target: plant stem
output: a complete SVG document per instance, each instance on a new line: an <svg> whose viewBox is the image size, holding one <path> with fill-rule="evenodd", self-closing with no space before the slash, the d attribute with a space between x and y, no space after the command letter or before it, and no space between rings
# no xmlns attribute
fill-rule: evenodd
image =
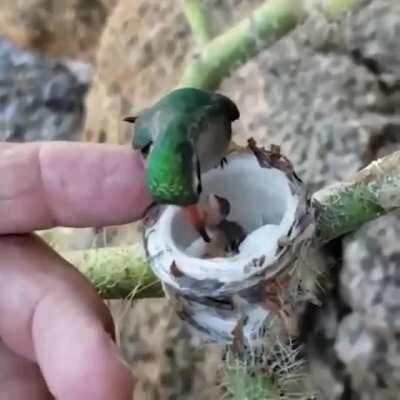
<svg viewBox="0 0 400 400"><path fill-rule="evenodd" d="M330 0L326 2L325 11L324 9L325 13L327 16L332 16L334 17L340 15L349 11L353 9L362 1L366 2L364 1L366 0Z"/></svg>
<svg viewBox="0 0 400 400"><path fill-rule="evenodd" d="M200 46L204 46L212 37L212 31L210 19L201 0L183 0L183 11L186 17L187 21L191 28L193 35Z"/></svg>
<svg viewBox="0 0 400 400"><path fill-rule="evenodd" d="M204 47L200 55L188 67L185 72L180 86L189 86L202 88L212 90L217 88L224 77L237 65L242 64L260 51L262 46L266 44L266 40L274 36L278 38L294 27L298 17L296 11L297 7L293 6L293 1L289 0L273 0L267 1L254 12L252 16L244 19L231 29L215 38Z"/></svg>
<svg viewBox="0 0 400 400"><path fill-rule="evenodd" d="M209 90L214 90L218 88L222 80L233 70L255 56L268 45L276 41L291 30L298 24L303 22L310 11L309 3L302 0L268 0L256 9L251 16L244 19L226 32L213 39L203 48L201 52L185 70L180 86L196 87ZM354 8L362 0L326 0L322 10L329 17L336 17Z"/></svg>
<svg viewBox="0 0 400 400"><path fill-rule="evenodd" d="M136 298L162 297L163 293L160 282L153 273L148 264L145 257L143 246L139 244L125 247L115 247L92 249L80 251L73 251L62 253L62 256L81 271L95 286L103 298L124 298L132 295Z"/></svg>
<svg viewBox="0 0 400 400"><path fill-rule="evenodd" d="M321 242L327 242L344 234L355 230L365 223L394 210L400 208L400 152L396 152L390 155L375 161L355 175L350 181L336 184L321 190L314 194L314 205L317 215L317 239Z"/></svg>
<svg viewBox="0 0 400 400"><path fill-rule="evenodd" d="M344 234L358 229L361 225L389 212L400 208L400 150L390 155L373 162L346 182L336 184L316 192L313 197L313 205L316 211L317 242L324 243ZM63 254L65 258L78 268L96 287L99 292L106 298L123 298L133 293L135 298L154 297L162 297L163 293L160 283L151 270L145 258L144 250L141 244L125 247L115 247L68 252Z"/></svg>

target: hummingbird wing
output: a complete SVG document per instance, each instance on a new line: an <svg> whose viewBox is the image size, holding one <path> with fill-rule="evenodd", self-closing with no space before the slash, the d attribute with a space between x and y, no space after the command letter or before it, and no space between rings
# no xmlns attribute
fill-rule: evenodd
<svg viewBox="0 0 400 400"><path fill-rule="evenodd" d="M201 171L204 172L217 166L225 155L232 135L231 122L222 108L217 104L213 104L202 107L198 112L192 114L190 121L188 135L193 144L195 151L201 167Z"/></svg>
<svg viewBox="0 0 400 400"><path fill-rule="evenodd" d="M180 153L182 160L181 164L185 172L188 176L191 175L193 180L192 186L198 195L202 192L201 174L201 170L200 161L194 149L193 144L189 141L184 141L178 145L177 150L178 156Z"/></svg>

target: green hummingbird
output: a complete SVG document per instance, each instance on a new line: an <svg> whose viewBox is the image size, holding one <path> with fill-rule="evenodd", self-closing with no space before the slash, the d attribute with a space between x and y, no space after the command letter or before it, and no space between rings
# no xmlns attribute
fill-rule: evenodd
<svg viewBox="0 0 400 400"><path fill-rule="evenodd" d="M205 241L209 241L204 225L204 219L196 205L202 191L201 174L219 165L226 161L224 157L229 145L232 134L232 122L238 119L240 115L238 108L233 101L224 95L195 88L187 87L174 90L161 99L155 104L134 117L128 117L123 120L134 124L133 148L140 150L147 159L147 184L154 199L157 203L175 205L184 207L196 229Z"/></svg>

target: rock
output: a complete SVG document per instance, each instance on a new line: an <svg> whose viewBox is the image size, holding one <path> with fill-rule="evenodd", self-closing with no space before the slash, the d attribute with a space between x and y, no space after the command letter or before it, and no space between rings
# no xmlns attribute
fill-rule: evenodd
<svg viewBox="0 0 400 400"><path fill-rule="evenodd" d="M340 323L336 345L336 351L339 358L346 366L351 379L353 389L360 393L362 399L386 399L397 398L400 387L400 276L399 266L400 258L400 251L398 245L400 234L400 220L399 215L384 216L378 220L366 225L346 241L344 255L344 263L340 281L342 297L351 308L352 312Z"/></svg>
<svg viewBox="0 0 400 400"><path fill-rule="evenodd" d="M4 36L15 43L31 50L35 50L50 56L56 56L69 57L90 60L94 59L98 39L104 26L108 15L117 0L26 0L22 1L2 0L0 4L0 35Z"/></svg>
<svg viewBox="0 0 400 400"><path fill-rule="evenodd" d="M198 400L217 399L222 397L221 389L217 383L218 366L222 351L214 345L200 345L197 338L193 336L171 306L165 299L148 299L136 301L133 307L113 301L112 310L118 319L124 358L132 368L137 381L135 392L135 398L146 400L179 399L194 399Z"/></svg>
<svg viewBox="0 0 400 400"><path fill-rule="evenodd" d="M178 84L183 72L184 67L195 55L198 50L182 11L181 6L177 1L140 0L133 2L129 0L121 0L116 7L101 38L97 60L97 73L87 100L87 116L85 126L85 137L87 141L125 143L130 140L130 126L121 120L128 114L134 114L153 103ZM229 24L246 14L262 0L206 0L206 7L212 12L217 32L228 28ZM246 92L246 85L229 85L235 89L233 93L229 92L235 101L239 98L234 93L249 93L247 98L240 97L243 108L246 100L254 95L254 89L262 92L261 87L256 88L258 81L256 77L250 90ZM239 124L237 130L247 132L246 128ZM240 83L246 78L238 72ZM227 92L226 88L220 91ZM246 120L246 116L241 120Z"/></svg>
<svg viewBox="0 0 400 400"><path fill-rule="evenodd" d="M315 15L303 26L265 52L259 60L258 66L264 77L264 93L267 103L264 113L253 115L254 121L260 121L257 129L264 130L264 143L280 143L283 150L293 161L301 177L309 183L311 190L316 190L334 181L345 179L357 171L371 159L371 143L378 143L392 126L397 127L400 120L399 91L392 85L392 90L385 90L385 84L391 85L386 79L389 74L377 73L358 57L358 53L365 53L371 60L372 48L387 49L386 53L399 44L391 41L391 31L399 28L400 5L386 2L386 15L393 12L397 17L388 17L392 25L397 18L397 28L389 24L387 43L384 34L372 36L362 35L363 31L378 30L385 23L383 11L377 13L375 0L370 6L350 15L339 23L328 24L321 16ZM365 51L362 45L363 37L368 44ZM395 63L391 70L396 71ZM395 80L392 73L391 81ZM373 17L374 23L369 19Z"/></svg>
<svg viewBox="0 0 400 400"><path fill-rule="evenodd" d="M271 48L258 64L264 75L265 89L268 105L264 114L265 121L266 143L280 143L285 153L293 160L302 178L309 182L312 189L318 189L333 181L346 178L377 157L400 149L400 51L398 37L400 30L400 3L387 0L366 1L364 6L337 24L326 25L316 14L304 27L300 28ZM309 323L306 329L311 370L322 399L391 400L397 399L400 388L400 277L398 244L400 240L399 215L386 216L363 227L343 242L343 249L335 248L336 264L331 267L337 278L332 280L332 288L327 294L324 306L307 316Z"/></svg>
<svg viewBox="0 0 400 400"><path fill-rule="evenodd" d="M387 85L382 87L383 91L397 90L400 82L400 71L398 67L400 64L400 43L398 39L400 34L400 24L399 20L400 4L397 2L392 2L385 0L374 0L363 10L354 14L352 17L347 20L345 35L346 39L346 48L351 51L354 58L361 64L384 81L383 83ZM374 18L373 23L370 19L372 15Z"/></svg>
<svg viewBox="0 0 400 400"><path fill-rule="evenodd" d="M323 308L315 312L316 325L308 331L309 341L308 345L314 380L323 394L322 399L337 400L347 398L363 400L397 400L400 387L400 273L399 269L400 253L398 246L400 234L400 217L396 215L383 217L362 227L360 231L345 240L343 259L343 265L336 265L338 278L334 285Z"/></svg>
<svg viewBox="0 0 400 400"><path fill-rule="evenodd" d="M84 97L87 91L91 74L88 65L81 63L71 63L54 60L48 60L39 56L28 53L14 46L4 39L0 39L0 141L27 141L65 139L70 139L80 131L84 113Z"/></svg>

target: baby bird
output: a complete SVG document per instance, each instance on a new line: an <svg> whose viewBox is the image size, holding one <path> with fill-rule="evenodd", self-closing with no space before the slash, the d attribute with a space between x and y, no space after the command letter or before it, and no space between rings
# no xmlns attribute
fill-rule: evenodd
<svg viewBox="0 0 400 400"><path fill-rule="evenodd" d="M244 229L237 223L226 219L230 212L230 204L228 200L220 196L214 194L210 194L207 199L207 203L203 210L204 214L205 227L211 240L209 243L199 239L193 242L186 250L191 255L203 258L228 257L237 254L240 245L247 235Z"/></svg>

